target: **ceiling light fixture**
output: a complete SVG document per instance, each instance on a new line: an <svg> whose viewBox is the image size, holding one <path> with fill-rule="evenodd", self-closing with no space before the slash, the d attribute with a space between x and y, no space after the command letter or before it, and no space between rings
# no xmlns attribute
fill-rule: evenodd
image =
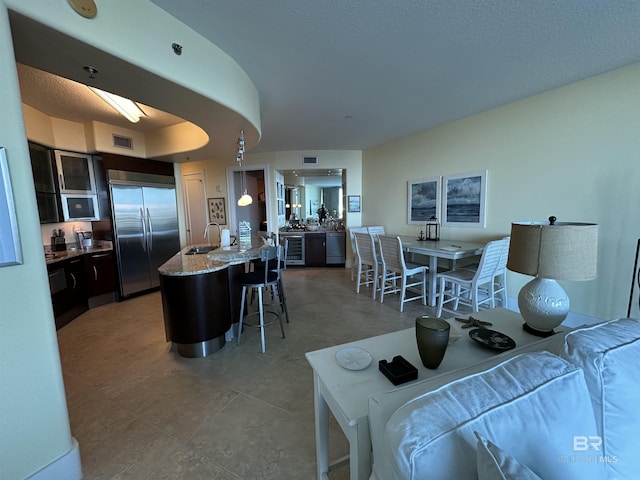
<svg viewBox="0 0 640 480"><path fill-rule="evenodd" d="M145 114L136 103L129 99L104 91L94 87L88 86L92 91L119 113L133 123L137 123Z"/></svg>
<svg viewBox="0 0 640 480"><path fill-rule="evenodd" d="M238 199L237 204L239 206L246 206L251 205L253 201L252 197L248 194L246 184L246 172L243 167L243 163L245 147L244 131L242 129L238 141L238 151L236 160L238 161L241 171L241 176L243 195Z"/></svg>

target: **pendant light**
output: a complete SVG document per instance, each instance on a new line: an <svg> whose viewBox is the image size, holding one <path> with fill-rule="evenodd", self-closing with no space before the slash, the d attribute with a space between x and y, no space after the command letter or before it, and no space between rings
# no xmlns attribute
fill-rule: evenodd
<svg viewBox="0 0 640 480"><path fill-rule="evenodd" d="M253 199L248 193L246 185L246 172L243 167L243 163L245 147L244 132L242 129L238 141L238 147L237 160L239 164L241 171L241 175L242 189L243 193L241 197L238 199L237 204L239 206L247 206L253 203Z"/></svg>

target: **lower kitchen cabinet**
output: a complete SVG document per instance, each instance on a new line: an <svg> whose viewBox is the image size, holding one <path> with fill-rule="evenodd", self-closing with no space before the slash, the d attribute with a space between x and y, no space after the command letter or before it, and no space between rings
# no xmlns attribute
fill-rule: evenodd
<svg viewBox="0 0 640 480"><path fill-rule="evenodd" d="M326 238L325 233L305 233L304 237L305 239L305 265L308 267L321 267L326 265Z"/></svg>
<svg viewBox="0 0 640 480"><path fill-rule="evenodd" d="M89 309L109 301L106 295L115 291L117 287L116 271L113 251L100 251L93 253L89 253L52 263L47 265L52 303L55 318L56 328L60 328Z"/></svg>
<svg viewBox="0 0 640 480"><path fill-rule="evenodd" d="M48 270L53 309L55 318L56 328L60 328L68 323L76 317L89 309L88 304L88 294L84 263L82 256L49 265Z"/></svg>
<svg viewBox="0 0 640 480"><path fill-rule="evenodd" d="M105 294L113 292L117 289L115 259L112 252L99 252L85 255L84 256L85 272L87 280L88 296L91 297Z"/></svg>
<svg viewBox="0 0 640 480"><path fill-rule="evenodd" d="M341 231L329 231L325 232L282 232L280 237L288 239L288 243L287 266L301 265L309 267L338 266L344 266L345 262L345 236L345 232Z"/></svg>

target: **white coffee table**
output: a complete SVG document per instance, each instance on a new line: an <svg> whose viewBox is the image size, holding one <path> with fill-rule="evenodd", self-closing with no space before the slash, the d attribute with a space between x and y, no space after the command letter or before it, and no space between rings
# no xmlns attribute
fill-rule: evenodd
<svg viewBox="0 0 640 480"><path fill-rule="evenodd" d="M368 417L368 399L372 394L390 390L396 387L378 370L378 362L383 359L390 361L397 355L401 355L418 369L418 378L416 382L466 367L501 353L479 345L468 336L468 330L460 328L463 324L451 318L450 322L461 335L460 339L449 346L441 365L435 370L425 369L420 360L415 337L415 327L387 334L306 353L306 357L314 371L314 399L318 480L327 479L329 470L349 462L351 479L367 480L371 473L371 444ZM492 322L491 328L509 336L516 341L516 348L545 340L522 331L523 321L519 314L502 308L496 308L473 314L475 318ZM328 430L329 410L333 414L349 442L349 456L329 465L328 452ZM348 370L337 364L335 353L346 346L360 347L369 352L373 360L367 368L358 371Z"/></svg>

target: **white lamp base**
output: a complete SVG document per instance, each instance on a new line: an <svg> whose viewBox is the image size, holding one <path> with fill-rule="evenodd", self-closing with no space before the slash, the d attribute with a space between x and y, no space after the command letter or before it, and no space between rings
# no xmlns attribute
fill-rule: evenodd
<svg viewBox="0 0 640 480"><path fill-rule="evenodd" d="M518 305L522 316L526 323L524 328L531 333L541 336L548 336L554 333L553 329L561 324L568 314L570 307L570 301L565 291L555 280L542 278L535 278L524 286L520 291L518 297Z"/></svg>

